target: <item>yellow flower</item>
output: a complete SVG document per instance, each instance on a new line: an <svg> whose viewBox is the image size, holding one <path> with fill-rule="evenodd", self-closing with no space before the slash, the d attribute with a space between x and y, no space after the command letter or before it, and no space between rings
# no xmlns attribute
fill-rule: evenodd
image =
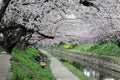
<svg viewBox="0 0 120 80"><path fill-rule="evenodd" d="M70 43L63 46L65 49L70 49L72 46Z"/></svg>

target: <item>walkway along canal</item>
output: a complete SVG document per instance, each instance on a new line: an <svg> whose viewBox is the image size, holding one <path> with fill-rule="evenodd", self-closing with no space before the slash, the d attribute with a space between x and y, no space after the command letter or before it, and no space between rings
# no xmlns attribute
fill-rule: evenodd
<svg viewBox="0 0 120 80"><path fill-rule="evenodd" d="M37 50L41 51L39 52L47 56L50 61L50 67L53 74L56 79L57 80L81 80L71 72L64 66L63 67L63 63L62 65L61 62L53 56L45 51L40 49Z"/></svg>
<svg viewBox="0 0 120 80"><path fill-rule="evenodd" d="M82 53L72 52L66 51L52 50L48 52L56 54L59 56L63 56L61 57L67 58L71 60L73 60L74 64L72 65L76 66L74 67L81 66L83 67L82 71L86 76L91 77L92 80L120 80L120 62L114 59L108 57L104 57L93 55ZM76 64L78 65L75 65Z"/></svg>

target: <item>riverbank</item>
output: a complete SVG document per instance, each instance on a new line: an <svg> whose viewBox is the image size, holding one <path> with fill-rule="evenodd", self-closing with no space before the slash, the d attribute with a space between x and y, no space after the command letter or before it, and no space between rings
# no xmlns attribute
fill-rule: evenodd
<svg viewBox="0 0 120 80"><path fill-rule="evenodd" d="M95 68L97 70L99 70L103 72L104 73L105 71L108 75L109 74L114 77L114 75L117 79L118 77L118 80L120 79L120 75L119 77L120 73L120 62L116 60L112 59L108 57L105 57L101 56L103 57L100 56L88 54L74 52L66 51L60 51L54 50L52 51L51 52L51 53L55 53L60 56L67 58L74 62L85 65L87 65L87 66Z"/></svg>
<svg viewBox="0 0 120 80"><path fill-rule="evenodd" d="M95 55L99 55L97 56L102 55L109 56L120 57L120 46L119 48L116 44L112 43L97 43L83 44L74 44L69 43L65 44L62 44L54 47L52 48L57 48L57 49L70 51L75 52L79 52Z"/></svg>
<svg viewBox="0 0 120 80"><path fill-rule="evenodd" d="M116 61L118 61L116 63L120 64L118 63L120 60L120 46L119 48L116 44L112 43L92 43L90 44L81 44L77 45L73 44L63 44L53 47L53 49L62 50L74 52L75 52L79 53L77 54L82 53L86 55L88 54L89 56L87 57L92 56L90 57L95 56L100 57L102 60L102 58L105 59L112 61L113 64L115 60ZM93 58L95 57L92 58L94 59L97 57Z"/></svg>
<svg viewBox="0 0 120 80"><path fill-rule="evenodd" d="M39 52L38 50L33 47L28 47L24 50L23 50L15 48L14 49L12 53L12 65L11 69L13 73L12 79L9 80L55 80L54 76L53 76L51 71L50 69L50 65L49 61L45 59L46 63L46 64L45 68L42 68L40 63L39 61L41 60L41 56L42 56Z"/></svg>

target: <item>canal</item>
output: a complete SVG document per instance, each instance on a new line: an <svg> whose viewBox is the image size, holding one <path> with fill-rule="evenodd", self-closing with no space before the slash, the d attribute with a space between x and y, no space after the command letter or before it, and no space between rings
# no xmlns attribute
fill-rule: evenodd
<svg viewBox="0 0 120 80"><path fill-rule="evenodd" d="M94 65L92 66L90 66L88 62L88 65L81 64L74 62L72 65L74 66L81 71L81 72L92 80L120 80L119 76L120 76L119 74L115 73L116 72L111 73L111 71L107 69L105 70L106 69L100 66L92 64ZM95 67L96 67L96 68L95 69Z"/></svg>
<svg viewBox="0 0 120 80"><path fill-rule="evenodd" d="M120 66L119 62L115 61L113 61L110 59L103 57L101 57L93 55L78 53L80 54L73 52L61 51L55 50L53 51L52 49L51 53L53 53L58 56L61 56L62 58L66 58L74 62L71 64L74 66L79 70L85 75L89 77L90 78L92 79L90 80L120 80Z"/></svg>

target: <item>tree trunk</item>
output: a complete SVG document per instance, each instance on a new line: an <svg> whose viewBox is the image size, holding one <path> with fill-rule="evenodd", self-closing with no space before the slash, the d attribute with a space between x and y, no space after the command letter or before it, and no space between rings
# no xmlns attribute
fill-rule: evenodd
<svg viewBox="0 0 120 80"><path fill-rule="evenodd" d="M0 10L0 21L1 21L7 8L9 4L9 2L12 0L3 0L3 2L2 6Z"/></svg>

